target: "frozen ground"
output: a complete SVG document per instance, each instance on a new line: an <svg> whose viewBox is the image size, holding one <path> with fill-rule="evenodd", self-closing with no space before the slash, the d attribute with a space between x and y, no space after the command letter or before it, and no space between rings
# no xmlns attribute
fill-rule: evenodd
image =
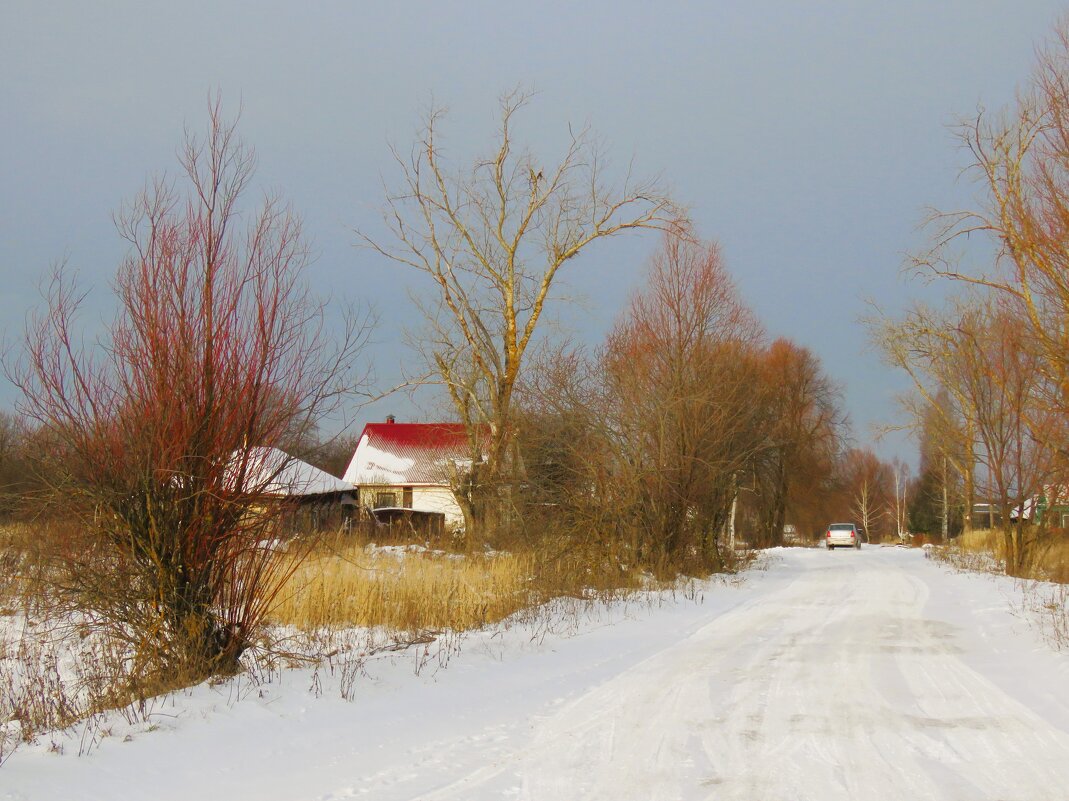
<svg viewBox="0 0 1069 801"><path fill-rule="evenodd" d="M709 584L700 603L678 598L650 608L604 610L579 622L574 633L540 636L522 625L470 637L446 670L413 672L414 653L373 661L352 702L340 700L335 678L295 670L233 703L234 686L197 688L158 707L154 731L117 729L87 757L49 752L45 745L21 749L0 770L0 799L193 799L321 801L328 799L607 799L877 800L908 799L1062 801L1069 796L1069 654L1054 652L1025 620L1011 613L1013 590L1003 579L952 572L914 550L869 547L861 551L779 550L741 586ZM319 681L323 690L317 699L308 688Z"/></svg>

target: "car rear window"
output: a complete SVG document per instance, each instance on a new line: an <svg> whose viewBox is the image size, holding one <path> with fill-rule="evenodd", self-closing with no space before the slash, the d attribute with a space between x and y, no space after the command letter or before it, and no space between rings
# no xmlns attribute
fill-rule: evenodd
<svg viewBox="0 0 1069 801"><path fill-rule="evenodd" d="M854 528L853 524L833 524L830 526L831 530L851 530Z"/></svg>

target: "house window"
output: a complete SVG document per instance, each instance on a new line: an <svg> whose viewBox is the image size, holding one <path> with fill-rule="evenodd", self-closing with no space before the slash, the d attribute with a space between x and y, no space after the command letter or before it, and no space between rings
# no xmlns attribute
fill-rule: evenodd
<svg viewBox="0 0 1069 801"><path fill-rule="evenodd" d="M392 492L376 492L374 498L374 508L395 507L397 506L397 500L396 493Z"/></svg>
<svg viewBox="0 0 1069 801"><path fill-rule="evenodd" d="M402 506L407 509L411 509L413 500L413 487L403 487L402 490L403 495Z"/></svg>

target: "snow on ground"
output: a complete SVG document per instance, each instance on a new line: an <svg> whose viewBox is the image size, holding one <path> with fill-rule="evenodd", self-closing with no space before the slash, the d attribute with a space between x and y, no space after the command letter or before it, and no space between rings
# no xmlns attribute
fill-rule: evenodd
<svg viewBox="0 0 1069 801"><path fill-rule="evenodd" d="M821 799L1063 800L1069 786L1069 654L1054 652L1014 609L1013 585L995 577L955 572L914 550L868 547L861 551L779 550L741 586L708 583L699 602L678 597L659 604L595 609L575 622L574 631L550 632L519 624L467 637L446 669L414 671L414 652L373 660L352 701L341 700L334 677L297 669L264 686L202 686L160 704L152 721L159 729L106 738L88 757L51 753L43 746L19 750L0 771L0 799L264 799L323 801L341 799L613 799Z"/></svg>

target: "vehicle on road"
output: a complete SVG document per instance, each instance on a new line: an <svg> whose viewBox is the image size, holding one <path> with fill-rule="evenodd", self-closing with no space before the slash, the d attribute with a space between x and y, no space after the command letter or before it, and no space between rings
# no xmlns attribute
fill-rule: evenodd
<svg viewBox="0 0 1069 801"><path fill-rule="evenodd" d="M826 533L826 547L830 550L840 546L860 549L862 540L862 536L858 527L852 523L833 523L828 526Z"/></svg>

